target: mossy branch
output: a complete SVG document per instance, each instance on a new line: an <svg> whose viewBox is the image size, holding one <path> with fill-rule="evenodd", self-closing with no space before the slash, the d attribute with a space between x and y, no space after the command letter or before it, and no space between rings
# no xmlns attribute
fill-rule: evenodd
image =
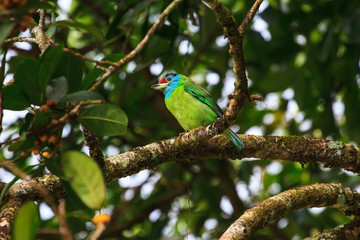
<svg viewBox="0 0 360 240"><path fill-rule="evenodd" d="M254 207L248 210L229 227L221 237L220 240L245 239L249 239L252 233L266 226L269 222L276 221L283 217L289 213L303 208L322 207L327 206L339 209L347 214L353 214L358 216L360 213L358 206L360 199L360 194L348 188L344 187L339 184L315 184L313 185L299 187L285 191L265 200Z"/></svg>
<svg viewBox="0 0 360 240"><path fill-rule="evenodd" d="M261 159L277 159L288 160L304 164L309 163L319 163L323 164L327 167L339 167L355 173L360 173L360 152L358 148L352 145L336 141L324 140L324 139L293 136L282 137L280 136L270 136L238 135L245 144L246 148L240 152L235 147L225 136L219 135L210 138L200 137L198 136L206 133L205 128L200 128L192 130L177 137L161 141L155 142L128 152L106 158L105 163L104 171L107 181L111 181L116 179L134 174L144 169L151 169L156 167L165 162L178 161L188 159L201 159L206 157L240 159L247 157L253 157Z"/></svg>
<svg viewBox="0 0 360 240"><path fill-rule="evenodd" d="M201 128L192 130L177 137L152 143L121 154L109 157L104 160L104 165L103 170L107 182L108 182L140 172L142 170L155 168L166 162L178 161L185 160L189 161L210 157L222 159L226 158L239 159L246 157L254 157L262 159L279 159L295 161L303 163L321 163L331 167L340 167L356 173L360 172L360 150L355 146L336 141L331 141L322 139L291 136L286 137L270 136L238 135L247 146L243 151L239 152L232 143L225 136L217 135L210 138L206 137L201 137L202 134L208 134L206 127ZM43 201L44 197L35 186L40 185L44 188L56 199L60 199L67 196L59 178L51 174L47 174L42 177L36 178L15 184L8 190L4 198L4 202L8 202L13 199L21 199L22 202L27 201ZM355 213L354 209L341 207L345 213ZM354 198L354 204L360 204L357 198ZM305 204L304 207L310 207Z"/></svg>

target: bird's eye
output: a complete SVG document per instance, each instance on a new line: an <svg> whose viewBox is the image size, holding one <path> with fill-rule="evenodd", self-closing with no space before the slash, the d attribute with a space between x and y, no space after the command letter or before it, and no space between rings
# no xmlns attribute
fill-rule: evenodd
<svg viewBox="0 0 360 240"><path fill-rule="evenodd" d="M171 76L170 78L169 76L166 80L168 81L166 82L171 82L172 80Z"/></svg>

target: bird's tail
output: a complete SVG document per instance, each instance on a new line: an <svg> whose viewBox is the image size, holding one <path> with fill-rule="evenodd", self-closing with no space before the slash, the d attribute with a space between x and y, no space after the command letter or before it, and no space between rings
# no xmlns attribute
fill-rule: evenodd
<svg viewBox="0 0 360 240"><path fill-rule="evenodd" d="M231 140L239 151L241 151L245 146L243 142L241 140L232 130L228 128L229 129L227 129L222 133L226 136Z"/></svg>

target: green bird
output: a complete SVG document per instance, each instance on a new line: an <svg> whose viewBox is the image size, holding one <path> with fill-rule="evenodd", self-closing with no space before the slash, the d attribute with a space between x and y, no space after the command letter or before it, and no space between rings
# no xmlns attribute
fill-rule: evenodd
<svg viewBox="0 0 360 240"><path fill-rule="evenodd" d="M150 86L154 89L163 91L165 96L165 103L168 109L175 117L185 131L202 126L206 126L214 122L219 117L223 115L223 111L221 109L211 97L211 95L203 88L195 83L189 78L183 75L175 73L166 73L161 78L157 84ZM238 150L242 150L244 148L244 144L238 136L230 129L227 129L222 133L232 141Z"/></svg>

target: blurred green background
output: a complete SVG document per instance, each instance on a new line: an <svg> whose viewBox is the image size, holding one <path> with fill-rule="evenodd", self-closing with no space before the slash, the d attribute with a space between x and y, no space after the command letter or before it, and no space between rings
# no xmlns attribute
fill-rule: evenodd
<svg viewBox="0 0 360 240"><path fill-rule="evenodd" d="M269 0L262 3L260 10L245 33L244 48L250 93L263 96L264 102L249 103L244 106L232 128L239 133L263 135L294 135L333 139L356 145L360 144L360 77L359 73L360 39L360 2L327 0L309 1ZM262 160L254 159L233 160L223 159L203 159L191 165L187 162L166 163L161 166L108 184L105 211L113 215L113 221L103 235L105 239L217 239L235 219L246 210L259 202L280 192L294 187L316 183L339 183L360 191L357 175L336 168L332 169L317 165L306 165L273 159ZM169 16L161 29L157 31L143 51L132 61L117 73L112 75L98 91L107 101L122 107L129 120L128 130L125 136L99 138L104 151L107 156L124 152L136 147L177 135L183 130L165 107L162 94L149 88L163 73L173 71L187 75L207 89L224 110L227 103L227 95L232 93L234 78L227 42L213 12L200 0L182 2ZM126 54L136 47L151 26L170 1L157 0L123 1L119 0L107 1L78 0L72 1L46 2L46 35L54 41L87 56L98 59L114 54ZM252 239L299 239L347 222L352 218L337 210L328 208L303 209L290 214L253 235ZM72 231L78 239L85 237L94 226L85 220L94 213L70 199L67 204L68 220ZM6 81L12 79L18 65L26 56L38 60L40 52L36 44L18 43L10 47L7 56L5 76ZM62 134L64 145L62 149L86 149L78 123L70 122L65 127ZM223 4L231 11L239 25L254 1L223 0ZM25 120L23 114L16 120L9 110L1 142L16 135ZM57 226L57 222L48 211L45 204L41 204L40 213L43 219L40 226L44 228ZM82 62L82 87L89 86L88 75L95 64L88 62ZM30 36L29 30L20 33L14 24L12 31L7 32L8 38L16 36ZM18 166L24 169L29 165L38 164L34 157L19 162ZM19 21L26 12L23 7L11 9ZM1 154L7 158L16 157L20 152L10 152L4 147ZM7 20L2 19L0 27L6 33ZM47 234L39 234L38 239L50 239ZM37 6L38 1L29 1L29 5ZM41 175L45 168L39 168L37 174ZM36 21L39 13L31 12Z"/></svg>

